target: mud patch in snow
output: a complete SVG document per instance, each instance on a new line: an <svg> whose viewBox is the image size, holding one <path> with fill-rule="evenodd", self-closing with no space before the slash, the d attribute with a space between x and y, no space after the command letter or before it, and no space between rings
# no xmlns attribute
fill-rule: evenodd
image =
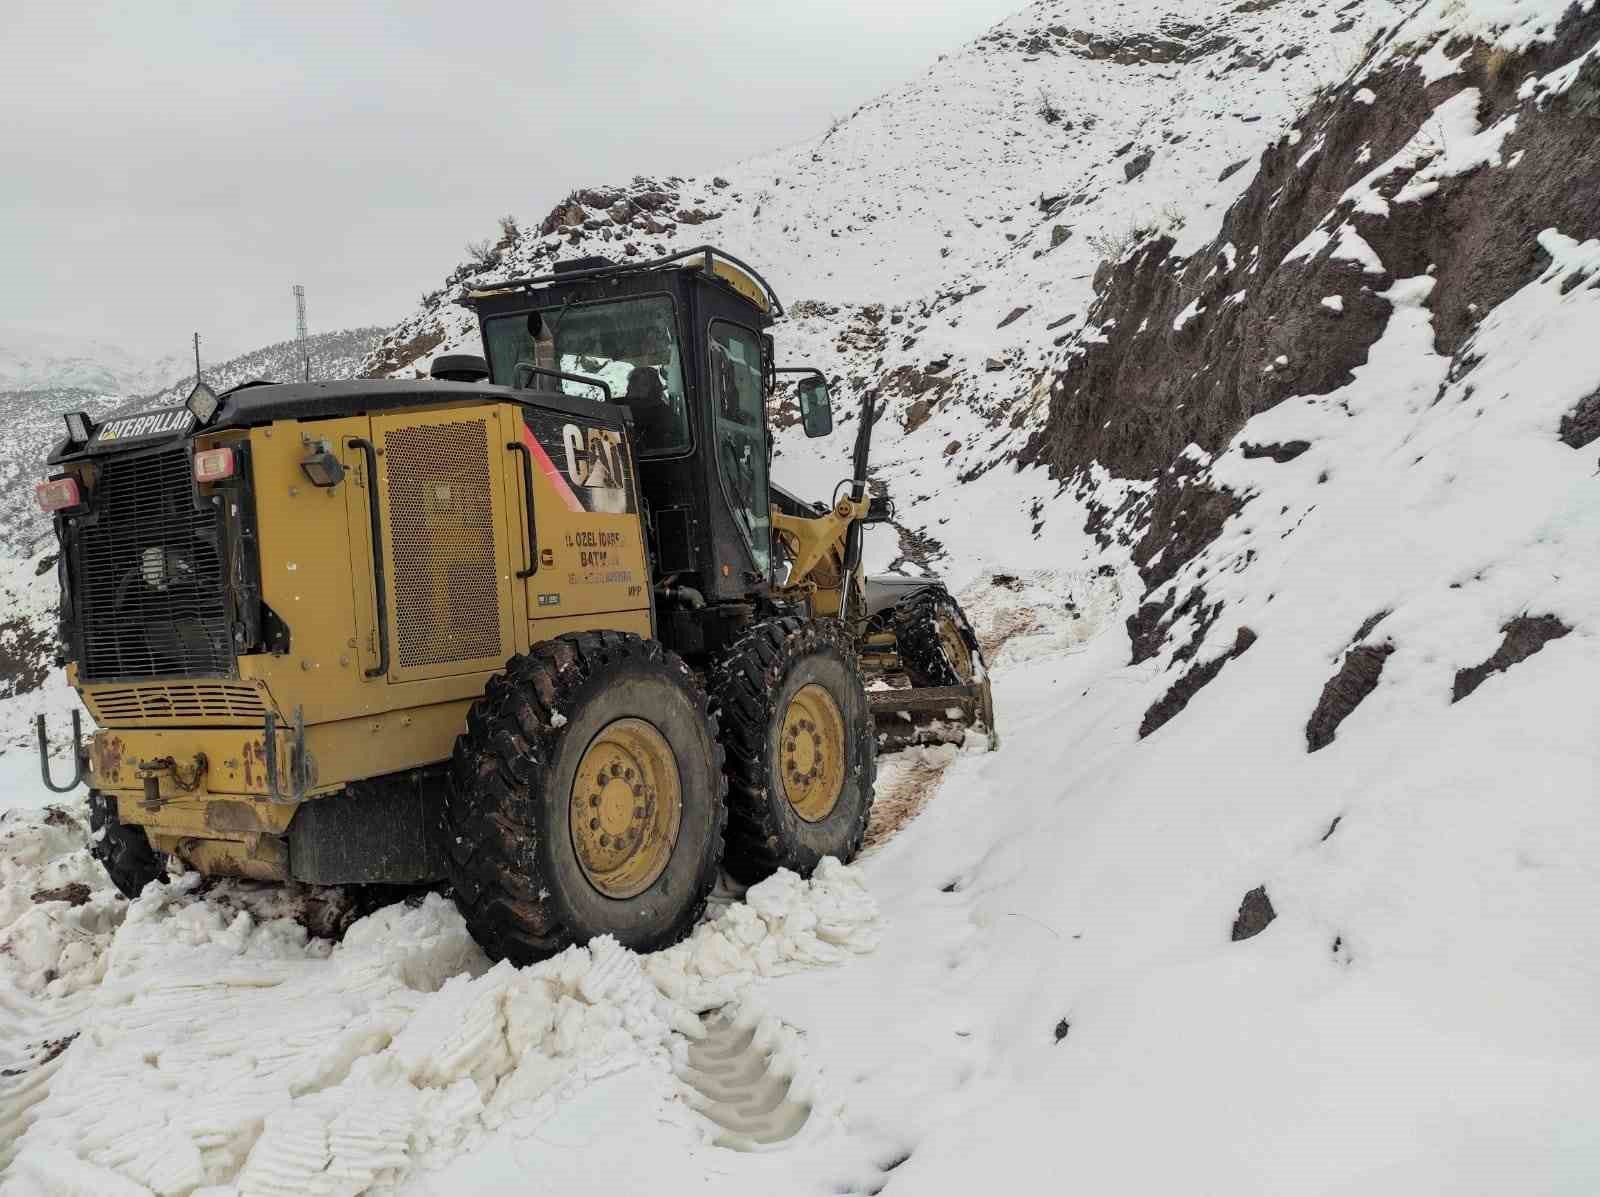
<svg viewBox="0 0 1600 1197"><path fill-rule="evenodd" d="M1122 580L1115 570L1108 567L1090 570L1034 570L986 574L957 595L977 635L986 660L992 669L1073 650L1097 636L1114 616L1123 596Z"/></svg>
<svg viewBox="0 0 1600 1197"><path fill-rule="evenodd" d="M913 747L879 758L879 770L871 814L863 844L863 852L869 852L888 842L921 812L937 791L945 771L956 758L959 750L951 744L926 747Z"/></svg>

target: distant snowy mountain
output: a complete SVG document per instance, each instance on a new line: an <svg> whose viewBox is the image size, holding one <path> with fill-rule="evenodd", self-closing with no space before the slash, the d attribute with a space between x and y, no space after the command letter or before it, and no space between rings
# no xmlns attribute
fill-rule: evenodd
<svg viewBox="0 0 1600 1197"><path fill-rule="evenodd" d="M182 354L171 353L153 357L140 354L104 340L60 332L43 332L0 326L0 392L72 389L102 394L138 395L154 390L184 370L187 360Z"/></svg>
<svg viewBox="0 0 1600 1197"><path fill-rule="evenodd" d="M169 367L157 383L132 394L125 389L105 391L90 387L60 386L10 390L0 388L0 554L27 555L51 543L50 525L34 504L33 485L42 475L46 455L63 436L62 413L82 409L98 420L117 412L179 403L193 387L193 372L181 376ZM253 378L292 382L302 377L303 368L299 349L293 340L270 345L202 369L209 384L219 391ZM313 379L352 377L385 330L369 327L319 333L308 338ZM135 372L123 377L142 380L147 376ZM187 364L179 360L176 371Z"/></svg>

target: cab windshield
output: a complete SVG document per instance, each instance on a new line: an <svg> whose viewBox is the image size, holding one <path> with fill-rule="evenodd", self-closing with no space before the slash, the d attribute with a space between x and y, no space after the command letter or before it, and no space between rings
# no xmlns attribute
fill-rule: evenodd
<svg viewBox="0 0 1600 1197"><path fill-rule="evenodd" d="M690 449L690 426L684 394L682 358L677 338L672 300L662 295L579 305L546 307L530 313L488 319L484 328L492 379L498 383L598 399L595 389L584 384L533 373L530 367L598 378L610 387L613 402L631 408L640 455L665 455Z"/></svg>

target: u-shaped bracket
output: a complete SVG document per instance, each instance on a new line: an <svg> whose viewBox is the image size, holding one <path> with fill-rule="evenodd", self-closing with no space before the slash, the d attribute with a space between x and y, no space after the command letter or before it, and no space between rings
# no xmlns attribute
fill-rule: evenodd
<svg viewBox="0 0 1600 1197"><path fill-rule="evenodd" d="M69 793L83 783L85 772L85 760L82 750L80 713L75 707L71 712L72 736L72 752L74 768L72 779L65 785L55 785L51 774L45 715L41 713L36 717L36 730L40 762L41 778L46 788L55 793Z"/></svg>

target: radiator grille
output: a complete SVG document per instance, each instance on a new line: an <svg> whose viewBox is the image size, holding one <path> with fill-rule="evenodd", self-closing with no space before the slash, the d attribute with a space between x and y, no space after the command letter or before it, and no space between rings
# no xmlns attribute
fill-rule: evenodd
<svg viewBox="0 0 1600 1197"><path fill-rule="evenodd" d="M502 643L486 423L483 419L391 429L384 437L395 594L395 622L399 664L407 668L499 657Z"/></svg>
<svg viewBox="0 0 1600 1197"><path fill-rule="evenodd" d="M97 723L108 726L137 722L178 721L188 723L200 721L237 721L257 723L263 719L266 709L259 691L253 686L201 683L136 686L99 689L85 693L86 700Z"/></svg>
<svg viewBox="0 0 1600 1197"><path fill-rule="evenodd" d="M82 642L81 676L87 681L118 678L228 674L232 659L215 509L196 509L192 499L191 456L187 445L158 453L105 460L92 500L92 520L78 521L73 538L73 575Z"/></svg>

